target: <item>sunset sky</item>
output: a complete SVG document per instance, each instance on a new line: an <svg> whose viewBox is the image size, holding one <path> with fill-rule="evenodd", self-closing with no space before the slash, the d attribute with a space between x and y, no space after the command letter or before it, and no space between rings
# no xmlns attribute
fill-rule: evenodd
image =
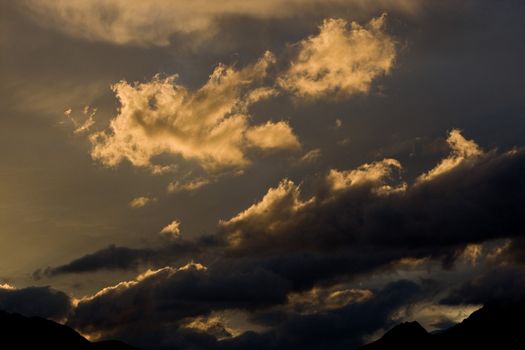
<svg viewBox="0 0 525 350"><path fill-rule="evenodd" d="M417 319L428 330L438 330L460 321L492 298L512 299L525 292L525 2L518 0L190 0L0 0L0 310L46 317L66 324L90 339L118 339L145 349L352 349L374 339L399 322Z"/></svg>

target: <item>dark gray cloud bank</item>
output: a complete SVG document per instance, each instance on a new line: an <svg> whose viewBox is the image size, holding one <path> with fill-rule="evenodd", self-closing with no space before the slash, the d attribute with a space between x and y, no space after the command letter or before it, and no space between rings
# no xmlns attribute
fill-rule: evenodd
<svg viewBox="0 0 525 350"><path fill-rule="evenodd" d="M353 349L399 322L413 318L444 325L459 321L462 313L493 299L521 299L525 286L525 163L523 110L524 6L521 1L448 1L432 2L406 0L394 6L380 0L363 7L341 1L311 4L294 17L276 0L259 16L260 8L237 11L234 0L225 2L225 8L197 14L184 7L176 9L200 18L195 31L185 32L160 13L158 31L140 30L140 24L129 20L134 13L115 5L115 19L106 24L107 16L66 19L58 9L28 1L21 7L0 3L5 10L1 27L27 38L18 42L0 35L0 45L12 54L2 62L5 115L0 116L8 127L0 129L0 145L7 149L2 180L8 185L24 179L27 189L46 209L33 210L50 218L26 220L17 208L27 197L13 200L7 195L6 210L23 225L25 232L50 231L49 237L32 236L32 245L9 235L4 246L12 271L19 265L12 248L25 246L36 257L50 253L36 265L23 265L37 286L16 288L9 278L0 279L0 309L59 320L92 337L121 339L147 349ZM252 113L245 121L250 127L285 121L300 142L300 152L263 154L264 144L257 136L258 150L236 143L234 149L254 162L240 174L208 173L197 164L181 163L182 171L198 181L177 183L191 185L207 182L201 189L165 194L171 176L150 174L126 163L107 170L87 157L90 147L76 143L58 144L62 130L53 127L44 135L32 118L88 103L98 106L97 119L115 120L115 95L106 87L122 79L143 82L145 87L167 87L150 78L157 72L172 74L175 66L190 94L203 85L216 62L235 63L235 70L250 69L267 49L275 53L277 62L259 77L266 84L288 68L301 43L327 17L337 16L363 24L387 10L387 33L395 43L396 55L391 72L372 66L373 81L349 98L301 101L301 84L289 89L273 84L280 94L267 102L237 107L247 95L233 97L239 113ZM56 287L80 284L124 273L135 277L119 278L94 294ZM25 180L29 170L13 171L18 157L40 170L38 180ZM177 214L183 234L159 238L158 234ZM160 109L158 98L130 114L134 119ZM72 86L84 86L77 95L91 96L88 102L63 92ZM21 148L12 130L26 130L26 145ZM387 39L378 58L392 59ZM127 202L148 195L139 208L130 208ZM63 158L43 161L51 153L61 153ZM116 31L84 31L100 26ZM37 33L38 45L26 39ZM28 59L37 52L43 55L41 60ZM13 223L1 217L8 229ZM148 146L158 141L147 137ZM77 244L70 242L78 232Z"/></svg>
<svg viewBox="0 0 525 350"><path fill-rule="evenodd" d="M185 241L155 249L135 249L113 246L80 258L66 265L48 269L46 275L79 274L108 269L152 269L133 280L104 289L94 296L81 300L68 316L68 324L88 334L102 332L108 337L117 337L145 346L153 339L163 339L158 348L194 346L198 347L282 349L328 347L336 349L359 346L364 338L395 323L391 317L394 313L418 303L431 302L444 305L482 304L488 300L515 298L521 295L523 275L519 252L524 223L525 173L525 152L519 149L509 152L489 151L472 163L461 164L431 180L412 184L404 191L385 194L377 193L377 183L365 182L334 196L325 184L318 189L316 202L293 214L283 209L288 204L276 203L278 209L266 221L252 227L249 220L223 224L217 234L189 242ZM416 266L421 259L437 262L442 268L456 270L469 258L479 259L475 275L468 273L451 289L438 280L432 282L419 279L391 282L383 286L369 287L374 296L364 300L349 300L332 308L320 308L317 312L304 314L293 310L290 295L366 279L370 273L390 274L403 263ZM219 341L204 330L186 327L188 318L211 315L226 310L243 310L249 313L252 322L268 329L259 333L249 332ZM283 230L268 230L273 224L284 221ZM240 241L232 243L231 232L241 232ZM467 247L479 246L486 250L477 255Z"/></svg>

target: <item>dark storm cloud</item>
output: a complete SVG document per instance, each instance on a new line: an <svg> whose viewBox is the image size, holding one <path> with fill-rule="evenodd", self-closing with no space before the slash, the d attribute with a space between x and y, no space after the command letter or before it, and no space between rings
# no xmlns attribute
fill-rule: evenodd
<svg viewBox="0 0 525 350"><path fill-rule="evenodd" d="M148 261L153 253L151 250L143 249L135 249L124 247L118 247L111 245L92 254L88 254L72 261L68 264L51 269L45 272L54 275L64 273L78 273L92 271L102 268L109 269L123 269L136 268L139 264L143 264Z"/></svg>
<svg viewBox="0 0 525 350"><path fill-rule="evenodd" d="M289 283L277 275L262 269L255 269L250 271L220 270L208 270L200 264L189 264L180 268L164 268L159 270L146 272L135 280L118 284L104 289L92 297L80 301L68 323L80 330L88 333L95 332L103 332L109 334L120 333L121 328L126 330L147 328L151 321L176 324L183 318L209 313L213 310L232 308L253 308L285 302L287 293L290 289Z"/></svg>
<svg viewBox="0 0 525 350"><path fill-rule="evenodd" d="M441 303L450 305L465 304L483 304L490 301L519 301L523 299L523 292L525 289L525 270L521 267L501 266L496 268L486 271L480 275L475 277L456 288L451 291L448 296L441 300Z"/></svg>
<svg viewBox="0 0 525 350"><path fill-rule="evenodd" d="M191 243L182 243L153 252L110 247L51 270L51 274L91 271L114 268L132 268L145 261L154 266L163 266L173 262L170 257L190 256L183 250L195 245L207 254L206 264L214 254L224 255L232 266L261 266L288 279L295 285L313 285L316 281L341 275L350 276L372 270L406 257L418 258L429 257L441 260L448 265L456 259L467 244L498 238L521 237L525 216L523 202L525 190L525 151L520 150L510 153L490 152L474 163L462 165L432 180L408 187L407 191L379 196L368 182L333 197L325 187L320 189L315 203L293 213L283 209L292 204L285 202L280 203L278 209L271 208L272 215L257 221L244 220L224 225L221 232L214 236L207 236ZM231 242L231 235L241 232L239 242ZM192 258L199 260L201 256L195 248ZM270 228L281 222L285 224L270 232ZM212 264L220 265L222 260L212 259Z"/></svg>
<svg viewBox="0 0 525 350"><path fill-rule="evenodd" d="M238 337L220 342L205 333L180 327L182 318L208 312L205 308L240 307L246 307L245 299L248 291L251 306L256 305L253 290L249 291L245 288L246 283L257 283L250 288L259 289L256 293L265 298L282 293L286 289L273 278L262 277L258 272L231 280L227 275L217 287L201 282L206 271L191 268L184 271L178 271L172 276L173 280L169 281L163 277L160 285L156 275L147 277L136 285L123 287L81 302L78 306L73 317L69 321L70 325L87 332L104 332L106 336L115 336L133 343L155 349L181 348L206 349L314 349L324 345L334 349L353 348L361 344L363 336L392 325L391 314L398 309L417 300L421 287L409 281L400 281L392 283L377 291L373 299L362 303L352 304L320 314L304 315L283 313L281 322L273 325L273 329L260 334L249 332ZM222 292L229 287L235 288L228 292L229 296L225 298ZM203 293L202 287L215 287L216 289ZM251 277L254 282L248 282L245 277ZM155 342L150 341L153 334Z"/></svg>
<svg viewBox="0 0 525 350"><path fill-rule="evenodd" d="M270 197L260 203L266 205L264 213L271 212L271 216L263 216L251 208L223 225L226 239L232 241L230 248L233 254L247 255L297 251L332 251L349 247L373 247L377 249L397 250L425 248L438 251L443 247L453 247L492 239L519 236L523 234L522 228L525 223L525 210L523 204L525 193L525 152L520 150L515 152L500 154L491 151L473 164L464 164L432 180L409 186L406 191L384 195L374 194L374 187L368 183L355 187L334 198L330 198L331 194L319 194L315 203L290 212L289 206L294 208L304 204L280 200L270 204Z"/></svg>
<svg viewBox="0 0 525 350"><path fill-rule="evenodd" d="M0 288L0 310L15 313L19 313L28 316L36 316L58 320L62 320L67 317L72 308L70 298L65 293L53 289L49 287L30 287L19 289L12 289Z"/></svg>
<svg viewBox="0 0 525 350"><path fill-rule="evenodd" d="M502 249L500 253L494 257L495 262L499 264L506 265L525 265L525 238L517 238L510 241Z"/></svg>
<svg viewBox="0 0 525 350"><path fill-rule="evenodd" d="M194 242L182 242L169 243L164 247L155 249L139 248L119 247L112 245L87 255L83 256L63 265L51 268L41 269L34 272L34 276L38 279L43 275L52 276L69 273L76 273L91 272L101 270L118 270L133 269L150 264L159 265L175 264L178 261L198 254L200 250L204 247L206 243L199 246Z"/></svg>
<svg viewBox="0 0 525 350"><path fill-rule="evenodd" d="M220 345L219 349L317 349L321 347L332 349L351 349L355 348L363 343L363 336L368 335L379 329L392 326L392 321L390 317L395 310L417 300L421 288L416 283L401 280L387 285L377 292L373 299L366 302L353 304L328 312L310 315L292 315L272 331L263 334L247 333L239 337L225 341Z"/></svg>
<svg viewBox="0 0 525 350"><path fill-rule="evenodd" d="M525 184L525 153L522 149L506 153L490 152L477 156L471 161L464 161L430 179L410 185L406 190L380 194L377 182L366 181L337 194L325 184L317 190L315 205L305 205L291 185L283 189L293 194L275 192L262 207L246 210L233 227L224 222L220 233L191 242L202 249L191 257L205 263L207 268L193 263L181 268L168 267L144 273L135 279L102 290L94 296L81 300L69 321L70 325L86 333L102 332L107 336L115 336L141 343L148 334L164 334L167 324L177 328L185 318L208 314L213 311L231 309L257 310L284 305L290 293L306 291L320 284L328 285L365 276L372 271L387 272L403 258L421 259L428 258L440 260L448 267L458 258L469 243L479 243L497 238L512 238L522 236ZM219 346L244 346L252 342L276 348L295 348L334 336L334 347L358 345L357 337L381 327L386 316L379 317L377 323L361 318L353 333L343 326L339 327L346 336L340 339L331 334L335 320L342 321L341 314L298 316L284 312L269 332L260 335L246 334ZM170 247L147 253L111 247L50 271L56 274L114 268L133 267L146 256L151 267L169 263ZM465 286L452 293L445 303L454 304L470 302L463 295L476 295L470 290L484 283ZM206 344L210 339L187 330L166 342L195 337ZM245 219L260 212L266 213L262 221L251 221ZM124 252L122 260L111 261L111 251ZM494 289L473 299L479 302L494 295ZM242 232L239 242L231 241L231 232ZM512 287L512 279L502 275L502 279ZM383 293L373 300L388 300ZM290 213L288 206L302 208Z"/></svg>

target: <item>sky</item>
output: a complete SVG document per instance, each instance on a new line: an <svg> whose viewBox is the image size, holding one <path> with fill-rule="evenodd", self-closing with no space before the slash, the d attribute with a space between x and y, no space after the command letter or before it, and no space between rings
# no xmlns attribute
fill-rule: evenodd
<svg viewBox="0 0 525 350"><path fill-rule="evenodd" d="M397 0L194 0L127 1L123 0L0 0L0 309L45 317L71 326L90 340L119 339L146 349L352 349L378 337L398 322L417 320L429 330L440 330L460 321L491 299L516 299L525 287L525 115L525 23L525 5L520 0Z"/></svg>

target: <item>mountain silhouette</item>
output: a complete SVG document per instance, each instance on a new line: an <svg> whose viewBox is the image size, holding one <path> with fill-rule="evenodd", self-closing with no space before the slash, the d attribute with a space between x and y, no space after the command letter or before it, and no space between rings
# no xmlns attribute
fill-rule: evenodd
<svg viewBox="0 0 525 350"><path fill-rule="evenodd" d="M405 322L394 327L378 340L359 348L359 350L417 350L493 349L525 349L525 341L522 334L525 324L525 302L515 303L494 302L486 304L484 307L473 313L461 323L438 333L428 333L418 322ZM119 341L114 340L98 342L91 342L72 329L64 325L38 317L29 317L0 311L0 336L4 345L9 343L8 347L0 346L3 349L51 349L100 350L136 350L138 349Z"/></svg>
<svg viewBox="0 0 525 350"><path fill-rule="evenodd" d="M0 310L0 338L3 345L0 345L1 349L63 349L86 350L136 350L138 349L118 341L112 341L91 342L72 329L64 325L39 317L26 317L19 314L11 314Z"/></svg>
<svg viewBox="0 0 525 350"><path fill-rule="evenodd" d="M473 313L461 323L441 332L433 334L429 333L417 322L407 322L396 326L386 333L383 337L376 341L358 348L360 350L372 350L397 349L402 350L423 349L427 350L478 349L525 349L525 342L522 334L525 324L525 302L515 303L493 302L488 304Z"/></svg>

